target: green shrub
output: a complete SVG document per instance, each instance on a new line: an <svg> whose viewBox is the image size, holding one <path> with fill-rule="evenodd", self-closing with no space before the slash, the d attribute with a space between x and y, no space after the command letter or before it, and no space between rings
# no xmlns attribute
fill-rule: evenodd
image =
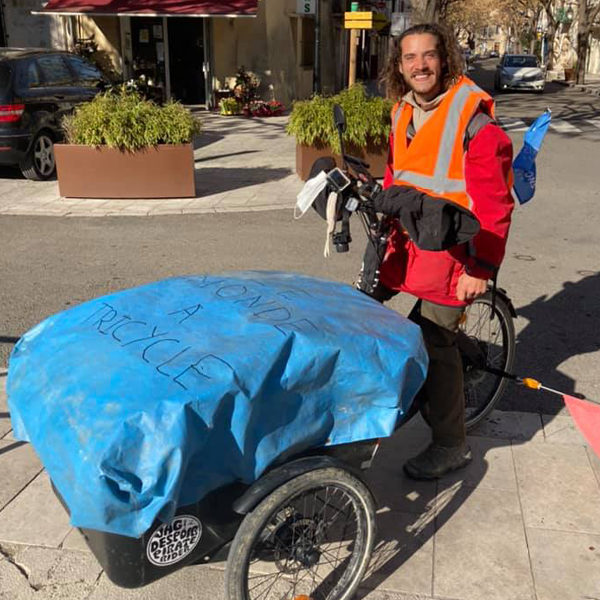
<svg viewBox="0 0 600 600"><path fill-rule="evenodd" d="M315 96L309 100L295 102L286 130L289 135L294 135L298 144L311 145L320 142L332 148L334 152L339 153L340 149L338 134L333 121L333 104L339 104L345 112L347 125L344 142L363 148L367 145L367 140L371 139L376 143L386 143L391 129L391 115L392 101L377 97L368 97L363 84L356 84L332 97Z"/></svg>
<svg viewBox="0 0 600 600"><path fill-rule="evenodd" d="M242 113L242 104L235 98L223 98L219 103L220 110L220 114L225 115L234 115Z"/></svg>
<svg viewBox="0 0 600 600"><path fill-rule="evenodd" d="M63 122L68 143L81 145L100 146L104 145L131 152L160 144L183 144L191 142L193 136L201 131L201 123L187 109L177 102L167 102L164 106L159 106L152 102L144 99L136 92L121 88L116 91L99 94L93 101L80 105L71 116L65 118Z"/></svg>

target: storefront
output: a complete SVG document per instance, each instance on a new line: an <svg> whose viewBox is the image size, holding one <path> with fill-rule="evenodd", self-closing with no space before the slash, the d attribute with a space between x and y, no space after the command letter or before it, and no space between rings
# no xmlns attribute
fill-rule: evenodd
<svg viewBox="0 0 600 600"><path fill-rule="evenodd" d="M50 0L43 10L42 14L91 19L102 23L103 30L118 30L118 39L110 39L106 42L116 47L120 57L120 70L125 80L142 78L147 84L151 95L158 100L175 99L187 104L209 106L212 98L213 70L211 35L213 19L233 19L256 16L258 0L242 0L216 1L189 0L183 4L180 0Z"/></svg>
<svg viewBox="0 0 600 600"><path fill-rule="evenodd" d="M211 96L210 28L210 20L205 18L129 17L122 17L120 21L123 53L126 58L123 62L125 80L144 78L157 99L173 98L189 105L204 105Z"/></svg>

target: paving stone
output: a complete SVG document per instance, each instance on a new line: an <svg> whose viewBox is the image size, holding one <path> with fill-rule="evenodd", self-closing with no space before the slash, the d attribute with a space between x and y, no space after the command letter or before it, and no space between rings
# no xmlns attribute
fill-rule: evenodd
<svg viewBox="0 0 600 600"><path fill-rule="evenodd" d="M599 485L600 487L600 459L590 447L587 448L588 457L592 466L594 472Z"/></svg>
<svg viewBox="0 0 600 600"><path fill-rule="evenodd" d="M3 439L6 434L11 431L12 427L8 406L6 390L6 383L7 379L5 370L4 373L0 372L0 439Z"/></svg>
<svg viewBox="0 0 600 600"><path fill-rule="evenodd" d="M420 594L414 594L394 593L386 591L363 589L361 587L353 600L434 600L431 596L427 595L427 596Z"/></svg>
<svg viewBox="0 0 600 600"><path fill-rule="evenodd" d="M49 476L44 471L0 512L0 541L9 543L33 545L57 548L62 542L70 531L68 516L51 490Z"/></svg>
<svg viewBox="0 0 600 600"><path fill-rule="evenodd" d="M219 209L222 208L227 208L239 206L244 206L248 204L250 198L246 196L242 196L232 195L233 196L228 196L224 198L216 205Z"/></svg>
<svg viewBox="0 0 600 600"><path fill-rule="evenodd" d="M29 585L26 575L21 572L17 566L7 559L4 559L0 561L0 600L24 600L37 599L37 591Z"/></svg>
<svg viewBox="0 0 600 600"><path fill-rule="evenodd" d="M69 533L64 540L61 547L67 550L72 550L84 552L91 552L83 536L77 528L71 528Z"/></svg>
<svg viewBox="0 0 600 600"><path fill-rule="evenodd" d="M103 570L91 553L87 555L80 552L72 552L36 547L21 547L12 557L15 564L19 566L26 574L30 585L37 590L36 598L63 598L71 600L83 600L88 597L94 588L97 580Z"/></svg>
<svg viewBox="0 0 600 600"><path fill-rule="evenodd" d="M16 496L42 471L43 467L30 444L5 439L0 441L0 511Z"/></svg>
<svg viewBox="0 0 600 600"><path fill-rule="evenodd" d="M427 445L429 438L429 432L420 426L408 425L400 429L390 438L383 439L375 457L371 468L364 472L364 478L371 487L380 508L399 512L420 514L432 509L436 494L437 487L435 482L419 482L409 479L403 472L402 465L407 459L416 454Z"/></svg>
<svg viewBox="0 0 600 600"><path fill-rule="evenodd" d="M600 598L600 535L535 529L528 528L527 533L537 596L537 600L595 600Z"/></svg>
<svg viewBox="0 0 600 600"><path fill-rule="evenodd" d="M600 490L585 447L560 444L529 444L513 447L517 476L525 523L527 527L596 533L600 533Z"/></svg>
<svg viewBox="0 0 600 600"><path fill-rule="evenodd" d="M384 591L431 595L433 572L433 552L434 516L433 511L428 515L409 514L386 510L377 514L378 539L371 562L362 583L362 587Z"/></svg>
<svg viewBox="0 0 600 600"><path fill-rule="evenodd" d="M544 441L548 443L570 444L579 445L586 445L585 439L575 424L572 418L568 416L562 416L542 415L542 419L544 430Z"/></svg>
<svg viewBox="0 0 600 600"><path fill-rule="evenodd" d="M536 435L543 436L543 432L541 419L539 414L533 413L527 413L512 411L511 412L494 410L484 421L473 430L469 432L471 436L510 439L525 441L532 440Z"/></svg>
<svg viewBox="0 0 600 600"><path fill-rule="evenodd" d="M522 518L517 493L479 488L474 489L456 484L444 489L438 496L435 543L433 597L465 599L474 598L484 598L488 600L534 599L534 591Z"/></svg>
<svg viewBox="0 0 600 600"><path fill-rule="evenodd" d="M114 585L105 574L101 576L97 586L87 600L219 600L224 598L224 572L217 569L212 569L206 566L189 566L179 570L142 588L125 590Z"/></svg>
<svg viewBox="0 0 600 600"><path fill-rule="evenodd" d="M460 482L464 485L469 486L517 492L517 485L511 445L510 441L497 438L489 438L468 436L468 441L473 457L472 463L465 468L445 476L443 482L445 486Z"/></svg>

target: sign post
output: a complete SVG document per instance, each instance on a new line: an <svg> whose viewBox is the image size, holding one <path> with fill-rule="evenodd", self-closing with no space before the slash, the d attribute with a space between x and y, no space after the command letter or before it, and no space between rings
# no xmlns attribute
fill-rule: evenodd
<svg viewBox="0 0 600 600"><path fill-rule="evenodd" d="M359 30L368 29L372 29L379 30L386 26L388 20L385 14L373 12L364 12L352 11L345 13L344 25L345 29L350 29L350 49L348 83L349 87L356 82L357 49L359 38Z"/></svg>

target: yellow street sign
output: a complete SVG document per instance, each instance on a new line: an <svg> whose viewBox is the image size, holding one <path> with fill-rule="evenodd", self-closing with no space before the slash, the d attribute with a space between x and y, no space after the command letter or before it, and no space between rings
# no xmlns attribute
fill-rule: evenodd
<svg viewBox="0 0 600 600"><path fill-rule="evenodd" d="M387 18L385 14L373 12L346 12L345 14L344 25L345 29L374 29L379 30L386 26L388 22Z"/></svg>

